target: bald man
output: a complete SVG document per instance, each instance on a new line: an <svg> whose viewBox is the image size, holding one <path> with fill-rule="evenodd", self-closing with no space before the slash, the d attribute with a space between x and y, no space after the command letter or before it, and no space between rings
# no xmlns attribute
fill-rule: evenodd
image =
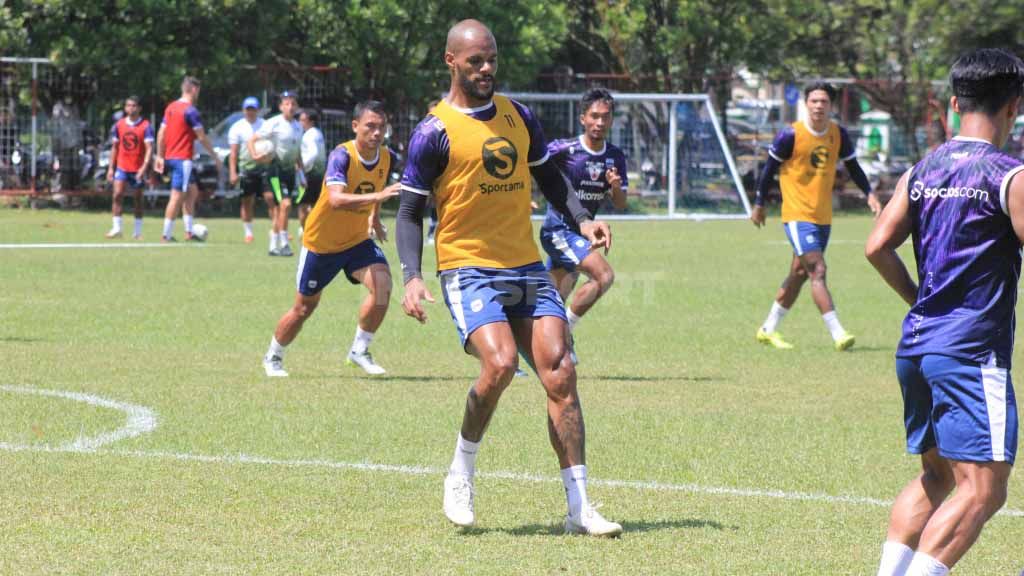
<svg viewBox="0 0 1024 576"><path fill-rule="evenodd" d="M559 462L568 502L566 532L617 537L623 527L602 517L587 499L584 424L576 383L576 372L567 350L565 306L543 264L533 237L530 218L531 176L537 180L549 201L595 249L609 249L612 235L606 223L593 221L546 152L546 142L540 124L524 105L494 93L497 58L497 43L488 28L476 20L464 20L450 29L444 58L451 75L450 92L417 127L410 140L397 222L397 240L404 276L403 311L423 323L428 317L422 301L435 302L422 279L423 218L429 196L433 196L440 217L434 241L444 298L465 351L479 359L480 374L467 396L464 416L449 473L444 482L444 512L452 523L467 528L475 523L473 476L477 451L503 390L510 384L518 365L517 349L531 365L546 391L549 437Z"/></svg>

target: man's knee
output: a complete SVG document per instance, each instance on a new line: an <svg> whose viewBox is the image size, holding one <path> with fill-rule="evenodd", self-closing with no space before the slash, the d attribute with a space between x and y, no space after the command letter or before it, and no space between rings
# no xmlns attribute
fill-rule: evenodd
<svg viewBox="0 0 1024 576"><path fill-rule="evenodd" d="M605 266L597 272L593 279L598 283L602 294L609 290L613 284L615 279L615 274L613 270L610 266Z"/></svg>
<svg viewBox="0 0 1024 576"><path fill-rule="evenodd" d="M300 319L305 320L310 317L318 306L318 301L314 300L304 300L296 303L293 307L293 311Z"/></svg>
<svg viewBox="0 0 1024 576"><path fill-rule="evenodd" d="M481 381L490 392L500 392L510 383L518 366L517 356L515 351L496 350L482 357L482 376Z"/></svg>

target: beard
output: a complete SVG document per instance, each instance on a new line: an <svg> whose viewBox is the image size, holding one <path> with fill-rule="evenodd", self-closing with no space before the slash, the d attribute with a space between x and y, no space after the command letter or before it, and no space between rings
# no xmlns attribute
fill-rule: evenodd
<svg viewBox="0 0 1024 576"><path fill-rule="evenodd" d="M476 84L468 75L465 75L460 72L458 75L458 84L464 93L477 100L490 100L494 93L494 83L493 78L489 89L481 90Z"/></svg>

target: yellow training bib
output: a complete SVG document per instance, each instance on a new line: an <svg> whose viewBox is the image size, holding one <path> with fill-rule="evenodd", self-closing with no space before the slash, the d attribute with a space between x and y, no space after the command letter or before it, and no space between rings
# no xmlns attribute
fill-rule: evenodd
<svg viewBox="0 0 1024 576"><path fill-rule="evenodd" d="M320 254L341 252L369 239L369 219L374 206L366 205L357 209L334 209L329 205L326 179L316 204L307 218L303 236L303 244L308 250ZM354 141L349 141L339 146L347 152L349 160L346 176L347 182L346 193L355 194L366 194L378 192L386 186L391 162L390 151L384 146L379 147L379 156L377 162L368 168L363 162L359 155Z"/></svg>
<svg viewBox="0 0 1024 576"><path fill-rule="evenodd" d="M492 99L497 112L491 120L478 120L452 107L445 100L439 103L432 112L444 125L450 145L447 167L435 181L433 188L439 219L435 237L439 271L464 267L513 268L540 261L540 256L533 238L530 203L532 182L527 159L530 146L530 136L522 116L507 97L496 95Z"/></svg>
<svg viewBox="0 0 1024 576"><path fill-rule="evenodd" d="M818 135L810 131L803 121L798 121L792 124L795 134L792 155L781 164L779 179L782 197L782 222L800 221L823 225L832 224L832 195L841 143L840 128L832 121L824 134Z"/></svg>

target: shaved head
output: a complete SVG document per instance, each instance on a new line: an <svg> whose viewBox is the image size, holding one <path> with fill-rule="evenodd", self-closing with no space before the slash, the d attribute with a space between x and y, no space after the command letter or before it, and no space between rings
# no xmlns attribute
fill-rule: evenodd
<svg viewBox="0 0 1024 576"><path fill-rule="evenodd" d="M451 101L463 106L477 106L489 102L494 92L498 58L495 38L487 26L477 20L467 19L457 23L449 30L444 58L452 78L452 88L449 93Z"/></svg>
<svg viewBox="0 0 1024 576"><path fill-rule="evenodd" d="M475 19L466 19L455 24L448 32L446 46L446 52L457 55L466 48L480 43L484 43L492 47L496 47L496 42L493 35L487 26Z"/></svg>

